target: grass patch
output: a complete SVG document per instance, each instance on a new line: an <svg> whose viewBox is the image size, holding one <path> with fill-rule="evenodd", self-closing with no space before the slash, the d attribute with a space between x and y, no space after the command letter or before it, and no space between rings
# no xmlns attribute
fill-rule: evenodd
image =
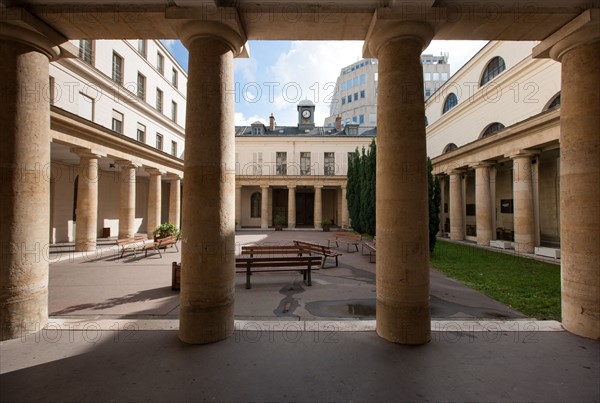
<svg viewBox="0 0 600 403"><path fill-rule="evenodd" d="M561 320L561 291L560 266L507 254L495 252L475 247L447 242L438 240L430 260L432 267L447 275L528 316L540 320Z"/></svg>

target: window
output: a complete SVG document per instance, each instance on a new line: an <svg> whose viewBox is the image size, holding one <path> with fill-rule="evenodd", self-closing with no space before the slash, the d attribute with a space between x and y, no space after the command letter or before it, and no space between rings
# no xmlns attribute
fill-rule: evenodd
<svg viewBox="0 0 600 403"><path fill-rule="evenodd" d="M156 108L159 112L163 112L163 91L157 88L156 91Z"/></svg>
<svg viewBox="0 0 600 403"><path fill-rule="evenodd" d="M443 81L447 81L448 79L448 73L444 72L442 73L440 73L440 80Z"/></svg>
<svg viewBox="0 0 600 403"><path fill-rule="evenodd" d="M300 155L300 175L310 175L311 173L311 153L309 152L301 152Z"/></svg>
<svg viewBox="0 0 600 403"><path fill-rule="evenodd" d="M145 59L147 55L147 41L145 40L138 40L138 51Z"/></svg>
<svg viewBox="0 0 600 403"><path fill-rule="evenodd" d="M356 86L358 86L358 77L354 77L353 81L353 85Z"/></svg>
<svg viewBox="0 0 600 403"><path fill-rule="evenodd" d="M157 63L156 67L158 71L162 74L164 74L164 56L159 52L157 52Z"/></svg>
<svg viewBox="0 0 600 403"><path fill-rule="evenodd" d="M446 145L443 151L443 154L448 153L457 149L458 149L457 145L453 143L449 143L451 144Z"/></svg>
<svg viewBox="0 0 600 403"><path fill-rule="evenodd" d="M445 103L444 101L443 113L445 113L451 109L458 104L458 100L455 94L454 93L450 93L446 99Z"/></svg>
<svg viewBox="0 0 600 403"><path fill-rule="evenodd" d="M91 121L93 121L94 115L94 99L80 92L78 102L78 114L82 117Z"/></svg>
<svg viewBox="0 0 600 403"><path fill-rule="evenodd" d="M78 57L83 61L88 64L92 65L93 63L93 44L92 40L80 40L79 43L79 53Z"/></svg>
<svg viewBox="0 0 600 403"><path fill-rule="evenodd" d="M162 135L158 133L156 135L156 147L157 149L162 151L163 149L163 135Z"/></svg>
<svg viewBox="0 0 600 403"><path fill-rule="evenodd" d="M355 123L357 123L357 117L355 116L352 117L352 122Z"/></svg>
<svg viewBox="0 0 600 403"><path fill-rule="evenodd" d="M171 155L177 157L177 142L173 141L171 141Z"/></svg>
<svg viewBox="0 0 600 403"><path fill-rule="evenodd" d="M253 175L257 176L262 175L263 156L263 152L256 152L254 153L253 154Z"/></svg>
<svg viewBox="0 0 600 403"><path fill-rule="evenodd" d="M365 90L361 90L360 93L360 98L363 99L366 97L366 93Z"/></svg>
<svg viewBox="0 0 600 403"><path fill-rule="evenodd" d="M354 101L357 101L358 99L358 93L354 93Z"/></svg>
<svg viewBox="0 0 600 403"><path fill-rule="evenodd" d="M254 218L261 218L262 196L260 192L254 192L251 196L250 200L251 202L251 217Z"/></svg>
<svg viewBox="0 0 600 403"><path fill-rule="evenodd" d="M439 81L440 77L439 73L436 72L432 74L432 80L435 81Z"/></svg>
<svg viewBox="0 0 600 403"><path fill-rule="evenodd" d="M352 102L352 95L348 95L347 98L347 102L350 103Z"/></svg>
<svg viewBox="0 0 600 403"><path fill-rule="evenodd" d="M140 99L145 100L146 92L146 77L139 72L138 71L137 78L137 95Z"/></svg>
<svg viewBox="0 0 600 403"><path fill-rule="evenodd" d="M112 80L118 84L122 84L123 82L123 58L120 56L115 52L113 52L112 63Z"/></svg>
<svg viewBox="0 0 600 403"><path fill-rule="evenodd" d="M118 133L123 133L123 114L115 110L113 110L112 117L112 130Z"/></svg>
<svg viewBox="0 0 600 403"><path fill-rule="evenodd" d="M342 97L341 101L342 99L342 105L345 105L346 103L346 97Z"/></svg>
<svg viewBox="0 0 600 403"><path fill-rule="evenodd" d="M360 77L360 83L361 85L365 83L365 74L362 74Z"/></svg>
<svg viewBox="0 0 600 403"><path fill-rule="evenodd" d="M359 115L359 124L364 124L365 121L364 116L365 115Z"/></svg>
<svg viewBox="0 0 600 403"><path fill-rule="evenodd" d="M176 102L174 101L172 101L171 116L171 118L176 124L177 120L177 106L178 106Z"/></svg>
<svg viewBox="0 0 600 403"><path fill-rule="evenodd" d="M144 143L145 143L146 137L146 127L143 125L139 123L138 122L137 129L137 141Z"/></svg>
<svg viewBox="0 0 600 403"><path fill-rule="evenodd" d="M424 80L427 81L431 81L431 73L424 73Z"/></svg>
<svg viewBox="0 0 600 403"><path fill-rule="evenodd" d="M177 68L172 68L172 76L171 81L173 86L176 88L178 87L178 71L175 69Z"/></svg>
<svg viewBox="0 0 600 403"><path fill-rule="evenodd" d="M502 72L506 68L504 60L500 57L497 56L490 60L485 69L482 77L480 82L480 86L484 85L490 81Z"/></svg>
<svg viewBox="0 0 600 403"><path fill-rule="evenodd" d="M504 124L497 122L491 123L493 124L488 125L481 135L480 138L484 138L489 136L505 128Z"/></svg>
<svg viewBox="0 0 600 403"><path fill-rule="evenodd" d="M277 152L276 155L276 174L279 175L287 175L287 153L285 152Z"/></svg>
<svg viewBox="0 0 600 403"><path fill-rule="evenodd" d="M346 82L342 82L341 86L341 90L344 91L346 90Z"/></svg>
<svg viewBox="0 0 600 403"><path fill-rule="evenodd" d="M555 96L545 109L546 110L550 110L555 108L560 107L561 103L561 98L560 93Z"/></svg>
<svg viewBox="0 0 600 403"><path fill-rule="evenodd" d="M324 155L324 175L327 176L334 176L335 174L335 160L334 153L332 152L325 152Z"/></svg>
<svg viewBox="0 0 600 403"><path fill-rule="evenodd" d="M372 123L376 123L377 121L377 115L375 113L371 113L370 115L369 113L369 122Z"/></svg>
<svg viewBox="0 0 600 403"><path fill-rule="evenodd" d="M347 81L347 88L348 90L352 88L353 84L353 83L351 79Z"/></svg>

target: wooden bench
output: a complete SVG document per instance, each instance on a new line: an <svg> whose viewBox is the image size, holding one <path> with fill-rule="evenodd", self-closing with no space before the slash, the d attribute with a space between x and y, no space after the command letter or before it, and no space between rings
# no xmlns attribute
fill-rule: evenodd
<svg viewBox="0 0 600 403"><path fill-rule="evenodd" d="M148 250L156 250L162 258L160 251L153 240L149 240L144 236L137 236L139 237L118 239L116 242L121 251L120 259L121 259L126 251L133 251L135 257L137 257L137 251L144 251L146 257Z"/></svg>
<svg viewBox="0 0 600 403"><path fill-rule="evenodd" d="M242 247L242 253L251 254L251 258L242 256L236 258L236 273L246 273L246 289L251 289L251 274L259 272L286 271L300 271L303 275L303 280L307 286L311 286L311 271L317 269L321 263L321 258L316 256L302 256L302 253L307 253L302 248L291 246L256 246L252 247ZM274 255L286 254L289 256L276 256Z"/></svg>
<svg viewBox="0 0 600 403"><path fill-rule="evenodd" d="M360 251L359 250L358 245L361 243L362 237L360 234L355 234L347 232L337 232L333 234L336 240L328 240L328 246L330 246L333 241L339 249L339 243L343 243L347 244L347 251L350 252L350 245L352 245L356 248L356 252Z"/></svg>
<svg viewBox="0 0 600 403"><path fill-rule="evenodd" d="M168 246L175 246L177 252L179 252L179 250L177 244L178 240L176 236L169 236L167 237L158 239L155 243L157 249L165 249L165 251Z"/></svg>
<svg viewBox="0 0 600 403"><path fill-rule="evenodd" d="M373 259L376 255L376 240L377 239L373 238L372 242L364 241L362 242L361 253L363 255L369 254L369 262L373 264ZM366 248L368 253L364 253Z"/></svg>
<svg viewBox="0 0 600 403"><path fill-rule="evenodd" d="M315 254L322 255L323 257L321 268L325 268L324 267L327 257L335 257L336 267L338 267L338 257L343 254L338 252L333 252L329 246L322 245L298 240L293 240L294 244L298 247L300 247L306 252L310 254Z"/></svg>

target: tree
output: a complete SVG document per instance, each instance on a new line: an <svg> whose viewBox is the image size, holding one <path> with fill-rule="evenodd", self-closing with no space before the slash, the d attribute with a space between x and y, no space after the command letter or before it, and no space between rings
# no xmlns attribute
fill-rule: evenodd
<svg viewBox="0 0 600 403"><path fill-rule="evenodd" d="M433 170L431 160L428 156L427 161L428 183L428 193L429 215L428 223L429 225L429 249L431 254L434 250L436 242L436 237L439 230L440 219L439 215L440 211L440 205L441 199L440 186L438 178L433 176L432 172Z"/></svg>
<svg viewBox="0 0 600 403"><path fill-rule="evenodd" d="M376 212L376 144L373 139L368 151L363 148L360 152L356 149L355 153L349 157L347 178L348 176L347 191L348 210L351 219L353 228L358 232L364 233L375 234Z"/></svg>

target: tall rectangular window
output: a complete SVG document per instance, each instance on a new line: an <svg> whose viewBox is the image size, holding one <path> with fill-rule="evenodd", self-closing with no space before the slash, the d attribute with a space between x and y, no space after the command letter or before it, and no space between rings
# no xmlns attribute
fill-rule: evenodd
<svg viewBox="0 0 600 403"><path fill-rule="evenodd" d="M88 120L93 121L94 115L94 99L80 92L78 102L78 115Z"/></svg>
<svg viewBox="0 0 600 403"><path fill-rule="evenodd" d="M365 74L361 74L360 79L360 83L361 85L365 83L366 77L365 79Z"/></svg>
<svg viewBox="0 0 600 403"><path fill-rule="evenodd" d="M359 115L359 124L364 124L365 121L364 116L365 115Z"/></svg>
<svg viewBox="0 0 600 403"><path fill-rule="evenodd" d="M176 102L174 101L172 101L171 116L171 120L172 118L173 122L177 123L177 108L178 106Z"/></svg>
<svg viewBox="0 0 600 403"><path fill-rule="evenodd" d="M300 155L300 175L310 175L311 173L311 153L309 152L301 152Z"/></svg>
<svg viewBox="0 0 600 403"><path fill-rule="evenodd" d="M118 84L123 84L123 58L120 56L115 52L113 52L112 63L112 80Z"/></svg>
<svg viewBox="0 0 600 403"><path fill-rule="evenodd" d="M358 98L358 93L354 93L354 101L357 101L359 97Z"/></svg>
<svg viewBox="0 0 600 403"><path fill-rule="evenodd" d="M137 96L141 99L145 101L146 95L146 77L139 72L137 74Z"/></svg>
<svg viewBox="0 0 600 403"><path fill-rule="evenodd" d="M157 63L156 67L159 72L164 75L164 56L159 52L157 52Z"/></svg>
<svg viewBox="0 0 600 403"><path fill-rule="evenodd" d="M360 93L360 98L363 99L366 97L366 93L365 90L361 90Z"/></svg>
<svg viewBox="0 0 600 403"><path fill-rule="evenodd" d="M352 95L348 95L347 98L347 102L350 103L352 102Z"/></svg>
<svg viewBox="0 0 600 403"><path fill-rule="evenodd" d="M78 57L83 61L88 64L92 65L93 63L93 44L92 40L80 40L79 43L79 53Z"/></svg>
<svg viewBox="0 0 600 403"><path fill-rule="evenodd" d="M256 152L254 153L253 154L253 167L252 171L254 176L262 175L263 157L263 153L261 152Z"/></svg>
<svg viewBox="0 0 600 403"><path fill-rule="evenodd" d="M156 108L159 112L163 112L163 91L157 88L156 91Z"/></svg>
<svg viewBox="0 0 600 403"><path fill-rule="evenodd" d="M115 110L113 110L112 117L112 130L118 133L123 133L123 114Z"/></svg>
<svg viewBox="0 0 600 403"><path fill-rule="evenodd" d="M146 127L143 125L139 123L138 122L137 129L137 140L140 142L145 143L146 137Z"/></svg>
<svg viewBox="0 0 600 403"><path fill-rule="evenodd" d="M178 72L175 67L174 69L173 67L172 72L172 84L176 89L178 86Z"/></svg>
<svg viewBox="0 0 600 403"><path fill-rule="evenodd" d="M348 90L352 88L353 84L353 83L351 79L347 81L347 88Z"/></svg>
<svg viewBox="0 0 600 403"><path fill-rule="evenodd" d="M173 141L171 141L171 155L175 156L176 158L177 154L177 142Z"/></svg>
<svg viewBox="0 0 600 403"><path fill-rule="evenodd" d="M333 152L325 152L324 155L324 175L327 176L334 176L335 174L335 153Z"/></svg>
<svg viewBox="0 0 600 403"><path fill-rule="evenodd" d="M285 152L277 152L276 155L276 175L287 175L287 153Z"/></svg>
<svg viewBox="0 0 600 403"><path fill-rule="evenodd" d="M138 40L138 51L145 59L147 55L147 40Z"/></svg>
<svg viewBox="0 0 600 403"><path fill-rule="evenodd" d="M354 77L353 80L353 84L354 86L358 86L359 85L358 82L358 77Z"/></svg>
<svg viewBox="0 0 600 403"><path fill-rule="evenodd" d="M156 147L157 149L162 151L163 149L163 135L162 135L158 133L156 135Z"/></svg>

